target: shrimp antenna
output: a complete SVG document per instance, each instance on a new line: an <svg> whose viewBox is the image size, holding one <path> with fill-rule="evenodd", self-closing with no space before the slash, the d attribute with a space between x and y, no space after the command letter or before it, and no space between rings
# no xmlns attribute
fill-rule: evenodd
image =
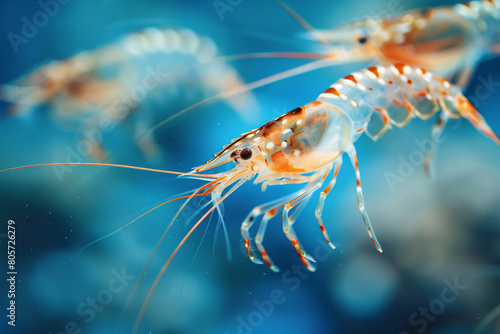
<svg viewBox="0 0 500 334"><path fill-rule="evenodd" d="M56 166L97 166L114 167L121 168L138 170L169 174L184 176L193 176L193 173L188 173L172 171L157 169L142 167L127 165L116 164L106 163L49 163L47 164L41 164L29 165L0 170L0 174L1 173L22 169L39 167ZM196 174L196 177L213 179L217 179L219 175L213 174Z"/></svg>
<svg viewBox="0 0 500 334"><path fill-rule="evenodd" d="M320 43L325 46L328 46L329 44L326 39L322 36L315 33L315 29L303 18L294 10L289 6L280 0L275 0L278 4L294 18L304 29L308 32Z"/></svg>
<svg viewBox="0 0 500 334"><path fill-rule="evenodd" d="M188 196L179 197L173 200L187 198L186 200L176 214L172 219L161 237L155 248L143 269L140 274L133 287L125 304L124 309L126 309L130 303L132 298L152 260L156 254L159 248L171 227L178 217L183 210L192 198L200 196L204 196L212 192L215 187L226 177L224 176L205 185L197 189L195 192ZM141 217L155 209L167 203L162 203L162 204L150 210L139 217L135 219L137 219ZM197 193L206 188L208 188L207 190L200 194Z"/></svg>
<svg viewBox="0 0 500 334"><path fill-rule="evenodd" d="M209 97L186 108L169 117L156 125L136 139L140 140L144 137L151 135L153 132L171 122L181 116L195 109L223 99L247 91L252 90L256 88L304 73L324 67L330 66L330 57L325 55L325 57L321 59L278 73L256 81L240 86L234 88L213 96Z"/></svg>
<svg viewBox="0 0 500 334"><path fill-rule="evenodd" d="M80 249L71 259L71 262L82 253L86 249L92 245L119 232L132 224L149 213L167 204L177 200L187 198L191 198L197 196L201 196L205 194L195 195L196 191L194 194L183 196L178 197L164 202L150 209L134 219L128 223L122 226L116 230L101 237L87 244ZM211 184L208 184L197 190L198 191Z"/></svg>
<svg viewBox="0 0 500 334"><path fill-rule="evenodd" d="M174 250L169 258L162 268L160 272L153 283L143 304L134 326L133 333L136 334L141 321L147 307L154 291L164 273L173 259L184 244L187 240L197 228L206 218L209 214L217 208L220 203L221 203L238 188L246 181L241 178L234 186L207 211L198 221L185 236Z"/></svg>

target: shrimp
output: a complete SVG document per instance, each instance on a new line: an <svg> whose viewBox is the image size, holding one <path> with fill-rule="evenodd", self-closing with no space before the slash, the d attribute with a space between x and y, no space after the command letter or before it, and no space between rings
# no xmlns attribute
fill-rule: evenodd
<svg viewBox="0 0 500 334"><path fill-rule="evenodd" d="M171 225L189 201L196 196L211 196L211 207L194 225L179 243L161 269L148 293L133 328L136 333L153 293L161 278L180 249L199 226L221 203L244 183L252 179L264 189L272 185L306 184L301 190L258 206L251 211L241 225L241 235L249 258L256 264L264 263L275 272L280 271L265 250L263 240L268 222L281 211L283 231L304 266L312 272L316 269L314 258L308 254L298 238L293 226L300 208L314 194L321 189L315 216L323 236L331 248L335 248L329 237L322 218L322 213L326 197L334 187L342 162L343 154L347 154L355 170L358 206L371 241L378 251L383 252L367 213L362 189L358 158L354 144L364 133L373 138L378 138L393 125L403 126L415 117L426 119L439 112L442 122L433 130L437 136L443 129L446 119L464 117L479 131L500 145L500 140L469 101L462 94L460 88L440 77L419 67L401 64L393 64L367 68L342 78L328 88L315 100L295 109L264 125L243 135L226 146L212 159L188 173L158 170L163 173L195 177L209 182L189 195L176 198L186 200L167 228L150 259L154 256ZM260 258L252 251L250 230L256 220L262 216L255 240ZM203 174L207 171L229 163L235 163L234 167L228 171L215 174ZM108 164L86 163L66 163L60 165L99 165L158 171L139 167ZM170 200L148 211L147 213L174 200ZM3 172L34 166L25 166L2 171Z"/></svg>
<svg viewBox="0 0 500 334"><path fill-rule="evenodd" d="M323 43L330 53L337 54L337 61L341 63L357 61L373 61L377 63L388 62L388 63L401 62L406 64L420 66L441 76L460 87L465 88L469 82L476 66L483 60L494 57L500 53L500 1L496 0L473 1L454 5L406 11L386 18L370 18L349 23L332 29L316 30L305 24L300 17L280 1L276 0L298 19L310 33L311 37Z"/></svg>
<svg viewBox="0 0 500 334"><path fill-rule="evenodd" d="M385 18L373 18L356 21L331 29L314 29L291 8L279 0L274 0L295 18L308 31L308 37L322 44L324 51L298 54L284 53L272 53L256 54L255 57L261 57L314 59L314 61L235 88L195 104L169 117L149 130L148 135L182 115L206 104L298 75L322 68L354 62L361 62L377 64L403 63L424 68L443 77L463 90L468 86L475 68L482 61L500 55L500 0L490 0L474 1L462 4L408 11ZM429 153L424 166L426 173L433 175L433 168Z"/></svg>
<svg viewBox="0 0 500 334"><path fill-rule="evenodd" d="M209 66L201 65L215 59L220 54L211 38L197 34L190 30L167 28L162 29L150 28L128 34L119 41L92 51L83 51L68 59L53 61L37 67L26 75L0 88L0 98L11 103L10 114L22 114L40 105L47 105L54 112L57 119L62 121L75 120L80 130L80 136L85 137L85 133L93 133L103 127L111 128L127 119L133 122L133 138L139 137L148 126L150 116L142 109L146 109L145 97L163 104L173 103L180 98L188 101L197 98L195 90L183 88L197 86L202 93L202 97L243 84L234 67L221 60L212 62ZM241 98L227 98L228 105L245 119L252 115L246 112L249 106L258 110L255 100L250 94L246 94ZM146 156L154 156L157 152L157 146L152 137L148 136L137 143ZM92 143L91 154L96 160L104 160L107 155L99 139L94 138L88 142Z"/></svg>

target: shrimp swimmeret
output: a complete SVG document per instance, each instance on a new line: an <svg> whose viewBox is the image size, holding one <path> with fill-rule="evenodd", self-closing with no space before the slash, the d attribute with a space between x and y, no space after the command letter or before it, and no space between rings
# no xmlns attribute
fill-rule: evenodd
<svg viewBox="0 0 500 334"><path fill-rule="evenodd" d="M162 268L150 289L136 321L134 333L137 331L150 299L159 281L167 268L185 242L207 217L231 194L247 181L253 179L255 184L262 184L262 188L272 185L305 184L302 190L253 208L242 224L241 233L248 255L253 262L260 264L264 262L274 271L279 270L263 247L263 239L268 221L282 211L283 230L305 267L311 271L315 271L314 260L306 251L299 241L293 227L297 211L290 215L291 210L300 206L323 186L330 174L332 178L321 192L315 215L325 239L331 247L335 248L329 237L322 220L322 212L325 199L334 186L342 161L343 154L347 153L356 173L357 195L360 209L369 237L378 251L382 252L382 248L376 237L366 210L362 190L358 160L354 143L364 133L376 139L393 125L402 126L414 117L426 119L441 111L433 132L436 137L440 134L448 118L465 118L479 131L500 145L500 140L469 101L463 96L459 88L440 77L421 68L400 64L367 68L342 78L327 89L316 100L295 109L257 129L244 134L229 144L211 160L189 173L158 170L163 173L190 176L209 181L191 194L176 199L186 199L183 205L168 227L150 259L154 256L167 231L188 202L195 197L210 195L212 207L198 220L177 246ZM250 229L260 215L262 219L254 240L263 262L252 251ZM203 174L208 170L232 162L237 163L232 170L215 174ZM99 165L158 171L146 168L109 164L77 163L64 165ZM3 172L40 165L10 168ZM172 200L151 209L147 213Z"/></svg>

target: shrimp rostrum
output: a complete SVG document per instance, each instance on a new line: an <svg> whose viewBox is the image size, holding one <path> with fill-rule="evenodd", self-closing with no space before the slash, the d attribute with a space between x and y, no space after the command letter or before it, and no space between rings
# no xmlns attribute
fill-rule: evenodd
<svg viewBox="0 0 500 334"><path fill-rule="evenodd" d="M254 184L261 184L263 189L272 185L303 184L302 189L296 192L255 207L244 220L241 226L241 233L248 256L254 262L260 264L265 262L274 272L279 270L265 250L263 242L267 224L272 218L281 213L284 234L290 241L302 263L311 271L315 270L314 259L304 248L294 230L298 209L317 192L320 191L315 217L327 243L334 248L323 223L322 213L326 197L334 186L342 163L343 155L347 154L355 170L358 203L366 229L372 242L378 251L382 252L382 248L376 237L365 207L355 143L364 132L372 138L378 138L393 125L402 126L415 117L427 119L439 112L439 120L434 127L433 135L440 135L448 118L465 118L478 130L498 144L499 139L474 107L462 94L459 88L444 79L421 68L402 64L395 64L368 68L344 77L325 90L316 100L297 108L233 141L207 163L196 168L190 173L161 171L165 173L185 175L210 181L189 195L177 198L187 200L171 222L173 222L189 200L197 196L211 195L211 207L194 225L177 246L157 276L142 307L135 326L136 331L150 299L161 277L181 247L206 218L231 194L245 182L254 179ZM251 244L250 229L259 217L263 217L254 240L259 254L255 254ZM235 163L234 167L228 171L215 174L204 174L207 171L229 163ZM130 166L126 168L145 169Z"/></svg>

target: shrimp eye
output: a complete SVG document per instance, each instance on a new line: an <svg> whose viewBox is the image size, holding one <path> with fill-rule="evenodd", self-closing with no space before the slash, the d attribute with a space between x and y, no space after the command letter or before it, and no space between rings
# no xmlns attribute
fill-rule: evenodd
<svg viewBox="0 0 500 334"><path fill-rule="evenodd" d="M358 43L361 44L365 44L368 40L369 39L365 36L362 36L358 38Z"/></svg>
<svg viewBox="0 0 500 334"><path fill-rule="evenodd" d="M251 158L252 156L252 150L247 148L248 149L244 149L240 152L240 156L242 160L247 160Z"/></svg>

